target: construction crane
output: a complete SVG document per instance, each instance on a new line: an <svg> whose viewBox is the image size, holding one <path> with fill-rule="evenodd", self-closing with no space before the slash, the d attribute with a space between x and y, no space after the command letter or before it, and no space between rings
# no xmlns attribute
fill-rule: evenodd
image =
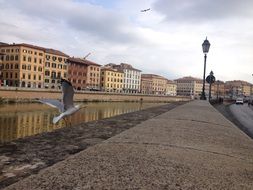
<svg viewBox="0 0 253 190"><path fill-rule="evenodd" d="M84 57L83 59L86 59L91 53L89 53L85 56Z"/></svg>

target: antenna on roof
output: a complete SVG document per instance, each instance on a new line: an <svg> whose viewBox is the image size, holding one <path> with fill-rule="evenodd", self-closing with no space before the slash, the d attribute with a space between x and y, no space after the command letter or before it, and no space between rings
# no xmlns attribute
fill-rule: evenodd
<svg viewBox="0 0 253 190"><path fill-rule="evenodd" d="M82 59L86 59L91 53L89 53Z"/></svg>

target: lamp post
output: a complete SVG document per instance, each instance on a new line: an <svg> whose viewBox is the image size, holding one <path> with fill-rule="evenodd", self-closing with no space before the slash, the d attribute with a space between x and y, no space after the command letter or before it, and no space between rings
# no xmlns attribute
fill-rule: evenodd
<svg viewBox="0 0 253 190"><path fill-rule="evenodd" d="M211 87L212 83L216 82L215 81L215 78L213 74L213 71L211 71L209 76L206 78L208 79L206 79L209 84L209 103L211 99Z"/></svg>
<svg viewBox="0 0 253 190"><path fill-rule="evenodd" d="M206 64L207 54L209 50L210 46L210 44L208 40L206 39L208 38L206 38L203 43L202 46L203 51L204 55L204 67L203 82L202 93L200 99L202 100L206 100L205 91L205 78Z"/></svg>

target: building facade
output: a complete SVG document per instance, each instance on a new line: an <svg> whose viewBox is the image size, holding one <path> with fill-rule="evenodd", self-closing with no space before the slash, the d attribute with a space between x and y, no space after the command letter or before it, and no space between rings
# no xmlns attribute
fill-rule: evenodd
<svg viewBox="0 0 253 190"><path fill-rule="evenodd" d="M225 98L225 83L222 81L221 81L218 80L214 82L211 87L213 89L211 90L213 99L224 98Z"/></svg>
<svg viewBox="0 0 253 190"><path fill-rule="evenodd" d="M245 81L239 80L235 80L233 81L226 81L225 84L225 93L227 97L233 98L240 97L244 96L247 97L252 95L252 84Z"/></svg>
<svg viewBox="0 0 253 190"><path fill-rule="evenodd" d="M177 83L176 82L171 80L167 80L165 91L165 94L171 96L176 96L177 94Z"/></svg>
<svg viewBox="0 0 253 190"><path fill-rule="evenodd" d="M89 61L85 59L86 60L84 60L87 65L88 65L87 70L87 87L88 89L97 91L101 89L100 83L101 65L98 64L91 61Z"/></svg>
<svg viewBox="0 0 253 190"><path fill-rule="evenodd" d="M143 77L143 75L142 73L141 80L141 93L144 94L153 94L152 82L152 78L150 77Z"/></svg>
<svg viewBox="0 0 253 190"><path fill-rule="evenodd" d="M83 90L87 89L87 72L88 66L84 60L79 58L77 58L71 57L73 58L68 58L67 62L68 64L68 77L67 75L68 80L72 83L73 87L77 90Z"/></svg>
<svg viewBox="0 0 253 190"><path fill-rule="evenodd" d="M186 76L188 77L183 77L175 80L177 84L177 95L184 96L193 96L195 98L199 98L201 95L203 84L203 80L198 78L190 77L192 76ZM207 83L205 83L205 92L206 96L208 95L209 91L209 84Z"/></svg>
<svg viewBox="0 0 253 190"><path fill-rule="evenodd" d="M167 81L169 81L165 78L161 76L152 74L142 74L141 77L141 86L144 88L140 91L142 91L142 93L147 93L147 92L152 94L161 95L166 95ZM150 80L151 82L151 91L147 88L150 86Z"/></svg>
<svg viewBox="0 0 253 190"><path fill-rule="evenodd" d="M51 49L45 49L44 51L45 53L44 70L44 86L45 88L56 89L60 89L61 87L60 79L63 78L67 78L68 67L67 62L68 55L65 54L57 50Z"/></svg>
<svg viewBox="0 0 253 190"><path fill-rule="evenodd" d="M62 78L66 73L67 68L62 66L66 60L67 55L66 55L59 51L23 43L21 44L4 44L0 45L0 52L5 55L1 65L2 71L2 75L4 86L24 87L31 88L55 88L56 86L60 86L59 81L56 81L57 75L59 79L60 73ZM50 57L55 60L49 61L48 59Z"/></svg>
<svg viewBox="0 0 253 190"><path fill-rule="evenodd" d="M140 92L141 82L141 71L132 67L130 64L122 63L120 65L112 64L108 64L105 66L109 66L114 69L120 70L124 73L123 88L123 92L126 93L138 93Z"/></svg>
<svg viewBox="0 0 253 190"><path fill-rule="evenodd" d="M73 58L68 58L68 75L67 77L71 82L75 89L80 90L100 90L100 74L101 68L100 70L101 65L85 59L83 58L77 58L71 57Z"/></svg>
<svg viewBox="0 0 253 190"><path fill-rule="evenodd" d="M2 64L4 59L4 55L6 55L0 52L0 86L4 85L3 84L3 80L2 71L3 64Z"/></svg>
<svg viewBox="0 0 253 190"><path fill-rule="evenodd" d="M111 92L115 92L119 93L123 92L123 86L124 72L120 70L115 69L108 67L102 67L101 70L101 89L102 91Z"/></svg>

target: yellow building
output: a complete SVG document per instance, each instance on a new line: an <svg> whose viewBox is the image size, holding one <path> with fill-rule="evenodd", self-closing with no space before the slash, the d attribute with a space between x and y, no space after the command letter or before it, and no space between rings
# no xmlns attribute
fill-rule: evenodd
<svg viewBox="0 0 253 190"><path fill-rule="evenodd" d="M68 70L67 64L67 60L68 56L65 54L57 50L49 49L45 49L45 69L44 84L45 88L49 88L54 89L54 88L58 89L61 88L60 79L63 78L67 78L67 68Z"/></svg>
<svg viewBox="0 0 253 190"><path fill-rule="evenodd" d="M109 67L102 67L101 70L101 89L102 91L113 92L119 92L117 93L123 92L123 86L124 72L116 69L113 69Z"/></svg>
<svg viewBox="0 0 253 190"><path fill-rule="evenodd" d="M87 88L91 90L100 90L100 74L101 70L100 69L101 65L98 64L91 61L85 59L84 62L88 65L87 70Z"/></svg>
<svg viewBox="0 0 253 190"><path fill-rule="evenodd" d="M49 84L53 82L55 75L52 75L52 72L56 71L57 75L60 71L62 78L66 72L66 67L60 65L64 65L67 57L68 56L59 51L23 43L21 44L0 44L0 52L6 55L2 63L2 73L4 86L26 87L31 88L43 88L46 81L46 87L52 87L56 83ZM50 56L53 60L51 62L48 59ZM45 81L44 80L44 78L48 79ZM48 80L51 76L51 80ZM48 63L50 62L50 67ZM47 75L50 74L50 76ZM46 75L46 77L43 76Z"/></svg>
<svg viewBox="0 0 253 190"><path fill-rule="evenodd" d="M161 76L152 74L141 74L141 86L144 88L140 90L142 91L140 92L144 93L148 93L160 95L166 95L166 91L167 79ZM151 85L152 83L151 91L147 88L150 84L150 81L152 81Z"/></svg>
<svg viewBox="0 0 253 190"><path fill-rule="evenodd" d="M176 82L171 80L167 80L166 86L166 90L164 91L166 91L166 95L175 96L177 95L177 83Z"/></svg>

